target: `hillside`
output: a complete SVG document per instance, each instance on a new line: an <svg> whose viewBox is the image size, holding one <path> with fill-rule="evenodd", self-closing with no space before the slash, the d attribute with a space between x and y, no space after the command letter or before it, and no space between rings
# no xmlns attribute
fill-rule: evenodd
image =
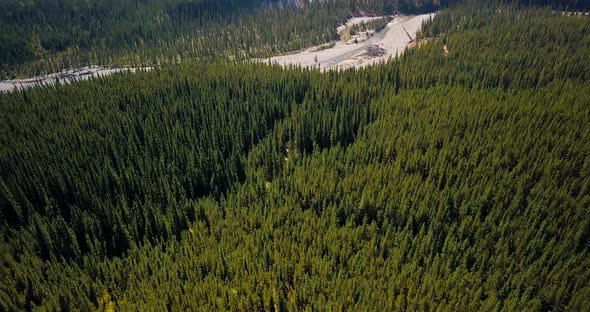
<svg viewBox="0 0 590 312"><path fill-rule="evenodd" d="M462 4L444 8L420 31L421 44L391 62L373 67L328 72L217 59L185 60L177 64L163 64L151 70L0 95L0 311L279 311L432 311L587 311L590 304L590 78L590 16L571 16L544 6Z"/></svg>

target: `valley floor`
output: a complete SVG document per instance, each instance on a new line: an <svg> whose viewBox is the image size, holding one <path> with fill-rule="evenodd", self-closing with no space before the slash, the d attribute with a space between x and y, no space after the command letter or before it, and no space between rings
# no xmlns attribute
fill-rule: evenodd
<svg viewBox="0 0 590 312"><path fill-rule="evenodd" d="M271 63L275 63L286 66L291 65L306 67L318 67L322 70L335 69L344 69L352 67L361 67L383 62L404 52L405 48L412 47L413 41L408 37L408 33L414 39L423 22L434 16L436 13L411 16L397 16L382 30L373 34L365 40L357 43L350 43L345 40L341 40L331 45L316 46L300 52L286 55L272 57L267 60ZM68 83L79 80L85 80L93 77L106 76L116 73L128 71L135 72L137 68L107 68L96 66L90 66L77 69L66 70L56 73L23 79L5 80L0 81L0 92L10 92L20 89L27 89L39 85L52 85L59 81L59 83ZM345 24L338 27L338 33L342 33L352 26L381 17L356 17L348 20ZM151 70L147 66L144 70ZM371 50L377 53L371 54Z"/></svg>
<svg viewBox="0 0 590 312"><path fill-rule="evenodd" d="M436 13L411 16L396 16L385 28L368 39L362 42L349 44L343 40L336 42L333 47L322 49L322 46L313 47L297 53L273 57L267 60L271 63L275 63L286 66L291 65L306 67L318 67L322 70L335 69L344 69L352 67L361 67L374 64L388 60L390 58L403 53L405 49L412 46L413 40L410 40L406 31L415 39L415 34L420 28L423 22L434 16ZM356 17L338 28L340 33L345 28L364 20ZM371 56L368 49L374 49L380 52L378 56Z"/></svg>
<svg viewBox="0 0 590 312"><path fill-rule="evenodd" d="M96 66L90 66L77 69L67 70L42 76L33 77L24 79L4 80L0 81L0 93L5 92L11 92L20 89L27 89L39 85L52 85L59 81L59 83L70 83L74 81L83 80L111 75L117 73L129 71L133 72L137 71L137 68L107 68ZM150 67L146 67L141 70L150 70Z"/></svg>

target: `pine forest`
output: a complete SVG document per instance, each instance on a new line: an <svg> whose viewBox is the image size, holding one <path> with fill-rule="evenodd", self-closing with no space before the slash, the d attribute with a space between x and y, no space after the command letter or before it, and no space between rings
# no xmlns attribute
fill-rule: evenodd
<svg viewBox="0 0 590 312"><path fill-rule="evenodd" d="M0 5L0 59L2 76L11 78L92 64L103 65L149 66L153 69L0 94L0 311L590 311L590 18L585 1L388 1L384 0L316 1L297 6L279 1L136 0L106 1L58 0L5 0ZM363 14L415 14L438 11L420 27L417 46L376 66L333 71L249 61L328 42L336 38L335 28L349 17ZM358 27L384 27L389 19Z"/></svg>

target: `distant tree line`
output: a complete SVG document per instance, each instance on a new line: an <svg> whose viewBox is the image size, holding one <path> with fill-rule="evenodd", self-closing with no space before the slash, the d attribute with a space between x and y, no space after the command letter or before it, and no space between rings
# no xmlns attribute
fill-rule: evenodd
<svg viewBox="0 0 590 312"><path fill-rule="evenodd" d="M395 1L373 0L369 1L345 0L314 1L301 8L272 5L275 1L247 0L149 0L92 1L70 0L40 1L36 0L24 1L9 0L0 2L0 76L6 78L39 74L88 65L123 66L136 66L178 62L186 59L205 58L246 59L254 57L262 57L297 50L337 39L336 27L352 15L365 14L391 14L398 11L409 12L432 10L436 8L432 1Z"/></svg>

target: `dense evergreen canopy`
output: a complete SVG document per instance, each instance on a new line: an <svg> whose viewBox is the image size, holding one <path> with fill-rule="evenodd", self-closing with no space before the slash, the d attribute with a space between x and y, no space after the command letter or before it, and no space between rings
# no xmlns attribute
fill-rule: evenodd
<svg viewBox="0 0 590 312"><path fill-rule="evenodd" d="M149 71L0 95L0 310L162 311L219 310L348 310L352 311L435 310L586 311L590 305L590 19L586 16L568 16L546 7L461 4L442 11L423 28L419 47L388 63L371 68L322 73L318 71L221 60L164 65ZM132 2L152 8L146 1Z"/></svg>

